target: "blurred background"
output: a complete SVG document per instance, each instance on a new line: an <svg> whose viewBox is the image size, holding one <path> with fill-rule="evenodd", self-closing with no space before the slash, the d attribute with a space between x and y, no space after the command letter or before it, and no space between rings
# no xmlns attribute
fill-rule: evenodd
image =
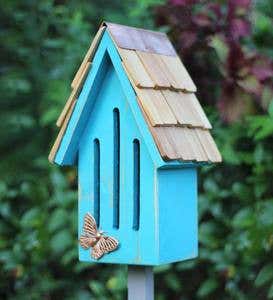
<svg viewBox="0 0 273 300"><path fill-rule="evenodd" d="M49 151L57 132L55 122L70 92L70 83L99 25L102 20L164 31L168 34L198 87L198 97L214 126L213 133L225 161L220 165L203 167L199 173L199 227L200 253L198 259L155 268L155 280L156 300L230 299L241 300L254 300L273 299L273 92L272 88L273 66L273 2L269 0L252 1L248 0L206 1L184 0L141 0L137 1L101 0L87 1L83 0L1 1L0 53L1 61L0 72L1 76L0 145L0 299L100 299L126 299L126 266L94 265L77 262L77 186L76 169L63 169L50 165L47 159Z"/></svg>

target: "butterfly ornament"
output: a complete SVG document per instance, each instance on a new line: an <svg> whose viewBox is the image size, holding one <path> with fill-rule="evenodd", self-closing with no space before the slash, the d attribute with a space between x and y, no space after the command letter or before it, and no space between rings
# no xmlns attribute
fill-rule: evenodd
<svg viewBox="0 0 273 300"><path fill-rule="evenodd" d="M117 249L119 244L118 240L112 237L108 236L105 235L103 231L97 229L96 221L95 220L93 216L89 213L87 213L84 218L83 233L80 237L79 242L81 246L83 249L87 249L91 248L91 257L97 260L101 258L103 255L113 251Z"/></svg>

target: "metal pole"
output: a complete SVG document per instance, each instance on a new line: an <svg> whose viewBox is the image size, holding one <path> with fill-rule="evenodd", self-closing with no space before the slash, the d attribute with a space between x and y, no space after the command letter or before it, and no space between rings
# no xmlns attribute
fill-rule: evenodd
<svg viewBox="0 0 273 300"><path fill-rule="evenodd" d="M152 267L138 266L128 266L128 300L154 300L154 280L153 269Z"/></svg>

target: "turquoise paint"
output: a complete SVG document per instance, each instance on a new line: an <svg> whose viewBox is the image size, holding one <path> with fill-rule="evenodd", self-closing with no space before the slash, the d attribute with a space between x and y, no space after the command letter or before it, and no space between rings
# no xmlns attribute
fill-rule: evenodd
<svg viewBox="0 0 273 300"><path fill-rule="evenodd" d="M154 166L142 136L137 126L114 69L110 63L100 91L98 95L91 115L81 138L79 148L79 184L81 192L79 202L79 235L81 232L84 215L88 212L94 213L93 165L94 161L93 140L97 138L100 142L100 173L101 181L100 186L101 190L100 197L100 227L110 235L116 237L120 242L120 249L105 256L98 262L137 264L145 264L149 265L157 263L157 256L155 246L158 237L155 234L155 223L153 198L154 174ZM119 229L113 227L113 196L114 186L113 163L114 159L113 126L113 110L116 106L120 112L120 194ZM140 162L143 167L140 176L141 195L140 220L139 230L135 231L132 227L133 221L133 203L134 193L133 189L134 177L133 159L134 153L133 140L139 139L141 149ZM79 247L80 260L85 261L93 261L90 257L89 250L84 250Z"/></svg>
<svg viewBox="0 0 273 300"><path fill-rule="evenodd" d="M79 236L82 232L84 215L88 212L94 214L98 213L98 206L95 202L95 195L98 191L93 184L97 185L95 178L97 173L94 169L95 162L94 139L98 139L100 143L100 179L99 190L100 200L99 210L100 228L120 241L120 246L118 250L104 256L97 262L104 263L116 263L150 265L155 265L187 259L197 256L197 193L196 164L192 163L182 163L178 161L168 162L163 161L151 135L138 104L135 93L123 69L119 55L109 35L105 32L93 60L91 68L77 102L54 162L61 165L72 165L78 164L79 190ZM113 170L114 158L113 133L114 129L113 118L113 108L118 108L120 112L120 154L119 177L120 184L119 195L119 228L113 227L114 217L114 204L115 176ZM135 230L133 226L134 222L135 190L134 139L140 140L140 151L139 214L139 229ZM79 257L81 261L93 262L90 256L90 250L85 250L79 247Z"/></svg>
<svg viewBox="0 0 273 300"><path fill-rule="evenodd" d="M153 138L143 117L137 101L135 93L123 68L120 57L108 33L105 32L93 60L92 65L82 90L80 94L69 122L61 143L54 160L55 163L61 165L71 165L76 164L77 152L80 139L88 118L92 110L94 102L101 87L101 84L105 75L105 69L108 64L108 61L111 60L126 98L131 108L138 127L144 138L152 159L156 162L157 165L162 165L166 164L162 159L156 146L153 140Z"/></svg>
<svg viewBox="0 0 273 300"><path fill-rule="evenodd" d="M197 204L197 173L196 168L186 168L182 169L166 169L158 171L158 177L159 229L159 251L160 263L173 262L196 257L198 253L198 227Z"/></svg>

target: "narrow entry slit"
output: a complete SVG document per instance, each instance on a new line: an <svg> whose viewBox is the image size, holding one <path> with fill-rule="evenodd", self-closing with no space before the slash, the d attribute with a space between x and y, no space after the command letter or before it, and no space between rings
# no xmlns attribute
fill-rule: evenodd
<svg viewBox="0 0 273 300"><path fill-rule="evenodd" d="M119 111L116 107L113 111L113 141L114 145L113 150L114 148L113 159L113 211L113 227L118 229L119 227L119 222L120 200L120 116Z"/></svg>
<svg viewBox="0 0 273 300"><path fill-rule="evenodd" d="M133 144L133 169L134 167L133 174L133 186L134 190L133 197L134 197L133 202L133 229L135 230L139 230L140 214L140 144L138 139L134 139Z"/></svg>
<svg viewBox="0 0 273 300"><path fill-rule="evenodd" d="M100 221L100 143L98 139L94 139L94 216L97 223L98 228L99 227Z"/></svg>

